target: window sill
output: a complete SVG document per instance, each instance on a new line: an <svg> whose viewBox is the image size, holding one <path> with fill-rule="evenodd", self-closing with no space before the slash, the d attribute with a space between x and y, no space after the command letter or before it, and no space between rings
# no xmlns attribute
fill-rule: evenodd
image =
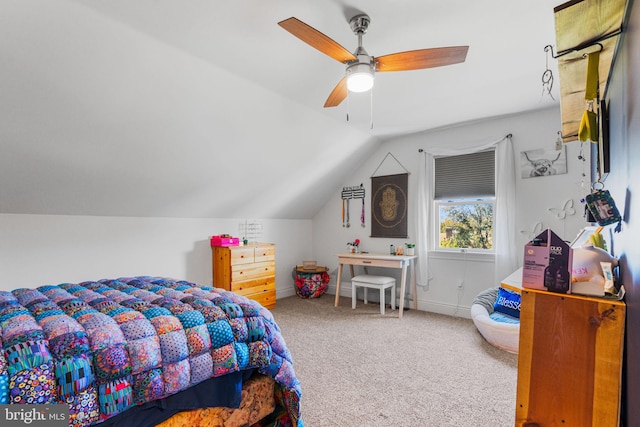
<svg viewBox="0 0 640 427"><path fill-rule="evenodd" d="M455 251L430 251L428 255L430 259L434 259L455 260L459 261L463 260L477 262L495 262L495 253L486 253L467 251Z"/></svg>

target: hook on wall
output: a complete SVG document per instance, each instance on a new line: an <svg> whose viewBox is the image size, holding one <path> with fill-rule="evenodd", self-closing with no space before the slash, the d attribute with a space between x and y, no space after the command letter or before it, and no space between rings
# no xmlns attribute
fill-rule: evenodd
<svg viewBox="0 0 640 427"><path fill-rule="evenodd" d="M602 44L600 43L595 43L594 46L596 45L600 47L600 49L595 52L602 52L604 48ZM588 53L584 53L582 56L582 58L587 58L589 54Z"/></svg>
<svg viewBox="0 0 640 427"><path fill-rule="evenodd" d="M341 198L344 200L349 199L365 199L365 190L362 183L358 186L343 187L341 194Z"/></svg>
<svg viewBox="0 0 640 427"><path fill-rule="evenodd" d="M552 59L556 59L565 55L583 50L593 46L599 46L599 50L600 52L604 50L604 46L600 42L617 35L621 33L621 30L615 32L601 38L594 42L589 42L585 44L576 46L558 53L554 54L552 45L547 45L543 48L545 52L551 52ZM586 54L582 56L586 58Z"/></svg>

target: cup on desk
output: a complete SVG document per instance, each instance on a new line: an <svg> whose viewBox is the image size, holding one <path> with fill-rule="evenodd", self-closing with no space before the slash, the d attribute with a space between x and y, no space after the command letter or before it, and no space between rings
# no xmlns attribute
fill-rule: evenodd
<svg viewBox="0 0 640 427"><path fill-rule="evenodd" d="M396 249L396 255L400 255L399 256L403 255L403 247L401 246L397 246Z"/></svg>

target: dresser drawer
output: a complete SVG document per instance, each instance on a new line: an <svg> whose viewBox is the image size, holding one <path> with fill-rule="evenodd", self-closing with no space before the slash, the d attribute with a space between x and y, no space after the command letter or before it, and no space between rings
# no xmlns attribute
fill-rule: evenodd
<svg viewBox="0 0 640 427"><path fill-rule="evenodd" d="M271 245L255 246L255 262L260 262L271 261L275 260L275 246Z"/></svg>
<svg viewBox="0 0 640 427"><path fill-rule="evenodd" d="M271 290L275 290L275 276L270 276L268 277L264 277L242 281L234 282L231 286L231 290L237 294L246 296L251 294L264 292Z"/></svg>
<svg viewBox="0 0 640 427"><path fill-rule="evenodd" d="M254 251L254 247L250 246L240 246L236 247L230 248L230 265L238 265L252 263L255 261Z"/></svg>
<svg viewBox="0 0 640 427"><path fill-rule="evenodd" d="M269 290L259 293L250 295L251 299L256 301L266 308L271 309L275 308L276 304L276 292L274 288L273 290Z"/></svg>
<svg viewBox="0 0 640 427"><path fill-rule="evenodd" d="M243 264L231 266L231 281L234 282L247 280L249 279L267 276L275 276L275 261L268 262L264 262L244 265Z"/></svg>

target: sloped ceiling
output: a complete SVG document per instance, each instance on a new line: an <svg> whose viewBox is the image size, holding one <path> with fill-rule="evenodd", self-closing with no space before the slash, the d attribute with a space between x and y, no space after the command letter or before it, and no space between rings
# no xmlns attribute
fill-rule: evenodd
<svg viewBox="0 0 640 427"><path fill-rule="evenodd" d="M433 1L414 0L386 1L241 0L226 2L191 0L0 0L0 213L61 214L133 216L247 218L311 218L330 196L336 198L345 178L384 141L408 134L468 121L549 107L558 102L542 92L541 76L546 67L543 47L555 41L553 7L562 2L545 0ZM290 35L276 23L294 15L352 51L358 44L348 25L349 17L365 11L373 20L363 42L370 54L377 56L400 51L454 45L471 46L465 63L436 69L377 74L373 95L353 95L338 108L322 109L326 97L344 73L344 67ZM551 94L558 100L557 83Z"/></svg>

